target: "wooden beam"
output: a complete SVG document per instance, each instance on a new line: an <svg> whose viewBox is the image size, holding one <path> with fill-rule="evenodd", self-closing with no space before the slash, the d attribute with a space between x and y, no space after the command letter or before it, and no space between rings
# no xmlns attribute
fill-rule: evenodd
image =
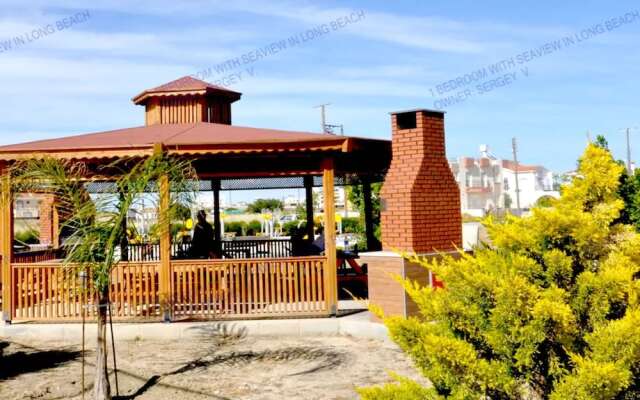
<svg viewBox="0 0 640 400"><path fill-rule="evenodd" d="M0 210L1 210L0 251L2 255L2 304L3 320L7 323L11 322L13 311L13 303L12 294L13 290L11 264L13 254L13 202L11 194L11 186L10 173L6 167L2 170L1 183L1 187Z"/></svg>
<svg viewBox="0 0 640 400"><path fill-rule="evenodd" d="M171 298L171 224L169 212L170 204L170 182L167 174L160 176L159 183L159 208L160 240L160 260L159 283L159 295L163 319L168 322L172 319L173 308ZM154 147L156 154L161 153L163 149L161 144L156 144Z"/></svg>
<svg viewBox="0 0 640 400"><path fill-rule="evenodd" d="M216 257L222 257L222 245L221 240L222 236L221 229L220 206L220 179L213 179L211 182L213 194L214 228L214 242Z"/></svg>
<svg viewBox="0 0 640 400"><path fill-rule="evenodd" d="M323 163L324 224L325 246L325 254L327 258L327 265L325 285L326 290L325 294L327 308L330 313L334 315L337 313L337 302L338 298L337 293L337 274L335 212L334 185L334 168L333 159L327 158Z"/></svg>
<svg viewBox="0 0 640 400"><path fill-rule="evenodd" d="M52 214L52 245L54 249L60 249L60 216L58 208L56 205L55 196L54 198Z"/></svg>
<svg viewBox="0 0 640 400"><path fill-rule="evenodd" d="M308 239L310 242L314 240L314 215L313 192L313 176L304 176L303 180L305 189L306 213L306 230Z"/></svg>
<svg viewBox="0 0 640 400"><path fill-rule="evenodd" d="M371 251L378 250L378 242L374 234L373 217L372 197L371 184L369 179L364 178L363 181L364 221L367 247L366 251Z"/></svg>
<svg viewBox="0 0 640 400"><path fill-rule="evenodd" d="M128 238L127 229L128 209L126 215L122 222L121 227L124 234L121 241L120 245L121 255L121 260L125 262L129 261L128 256ZM125 195L121 190L119 193L119 199L122 204L125 200Z"/></svg>

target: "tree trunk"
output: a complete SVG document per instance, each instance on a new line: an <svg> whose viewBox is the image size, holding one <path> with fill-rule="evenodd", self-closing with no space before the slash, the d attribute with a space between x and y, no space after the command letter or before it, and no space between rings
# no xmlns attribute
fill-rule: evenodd
<svg viewBox="0 0 640 400"><path fill-rule="evenodd" d="M107 311L108 293L105 289L99 296L98 318L97 325L97 340L96 353L94 391L94 400L111 400L110 386L108 377L107 362L107 346L106 339Z"/></svg>

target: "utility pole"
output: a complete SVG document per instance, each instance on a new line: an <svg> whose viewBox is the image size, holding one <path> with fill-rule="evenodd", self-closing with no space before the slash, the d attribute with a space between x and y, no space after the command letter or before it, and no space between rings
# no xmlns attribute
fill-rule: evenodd
<svg viewBox="0 0 640 400"><path fill-rule="evenodd" d="M626 134L626 153L627 163L626 168L629 175L633 174L632 167L631 151L630 140L630 136L631 132L636 130L639 128L637 127L629 127L621 130Z"/></svg>
<svg viewBox="0 0 640 400"><path fill-rule="evenodd" d="M626 140L627 160L627 171L630 176L632 174L631 159L630 137L630 128L626 128Z"/></svg>
<svg viewBox="0 0 640 400"><path fill-rule="evenodd" d="M326 107L332 104L330 103L326 103L313 107L316 108L320 108L321 112L321 130L322 134L327 132L326 115Z"/></svg>
<svg viewBox="0 0 640 400"><path fill-rule="evenodd" d="M517 144L516 139L514 136L512 139L512 150L513 152L515 180L516 202L516 208L518 212L519 214L520 212L520 199L519 180L518 169L519 169L518 165L517 154Z"/></svg>

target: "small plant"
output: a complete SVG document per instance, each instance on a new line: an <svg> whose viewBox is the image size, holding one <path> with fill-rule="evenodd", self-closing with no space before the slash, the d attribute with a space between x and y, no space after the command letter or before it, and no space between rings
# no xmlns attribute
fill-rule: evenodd
<svg viewBox="0 0 640 400"><path fill-rule="evenodd" d="M13 193L45 192L55 195L57 211L66 216L61 227L71 233L63 245L66 256L63 262L65 279L74 279L80 274L91 277L88 290L95 295L97 306L97 338L95 358L94 400L111 399L107 368L106 331L107 311L112 270L120 261L118 247L128 237L124 224L132 208L140 207L142 198L148 195L148 189L152 187L164 188L171 193L156 226L156 233L168 232L171 222L184 215L185 206L194 203L197 178L190 164L159 152L144 159L122 159L102 168L109 174L103 178L113 180L115 188L112 193L92 198L84 186L85 179L90 173L92 178L100 178L83 163L59 160L51 158L33 159L17 162L12 168Z"/></svg>

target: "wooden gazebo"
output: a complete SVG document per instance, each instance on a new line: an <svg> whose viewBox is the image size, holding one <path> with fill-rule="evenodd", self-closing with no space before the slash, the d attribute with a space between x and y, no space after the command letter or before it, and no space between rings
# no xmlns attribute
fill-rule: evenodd
<svg viewBox="0 0 640 400"><path fill-rule="evenodd" d="M132 99L146 108L145 126L33 142L0 147L0 163L3 171L0 249L2 256L2 308L4 321L28 321L75 320L82 318L82 304L95 305L74 279L61 279L61 264L53 251L41 256L21 258L13 252L13 211L10 176L5 171L18 159L48 157L81 161L93 167L122 158L147 156L159 151L191 160L200 180L202 189L213 191L215 240L221 243L219 190L262 188L304 188L307 195L307 228L309 237L313 237L313 214L312 187L322 185L324 197L323 214L325 227L335 227L334 185L357 183L364 186L368 243L373 243L370 198L370 183L382 180L391 160L391 141L315 133L241 127L231 125L231 104L241 98L241 94L191 78L186 77L144 92ZM334 229L325 229L325 256L293 256L287 252L269 253L259 258L250 252L235 252L233 256L217 259L177 259L169 230L162 233L156 259L125 257L112 274L110 293L114 318L164 320L311 316L335 315L337 311L336 237ZM159 195L161 207L170 194L168 185L160 183Z"/></svg>

